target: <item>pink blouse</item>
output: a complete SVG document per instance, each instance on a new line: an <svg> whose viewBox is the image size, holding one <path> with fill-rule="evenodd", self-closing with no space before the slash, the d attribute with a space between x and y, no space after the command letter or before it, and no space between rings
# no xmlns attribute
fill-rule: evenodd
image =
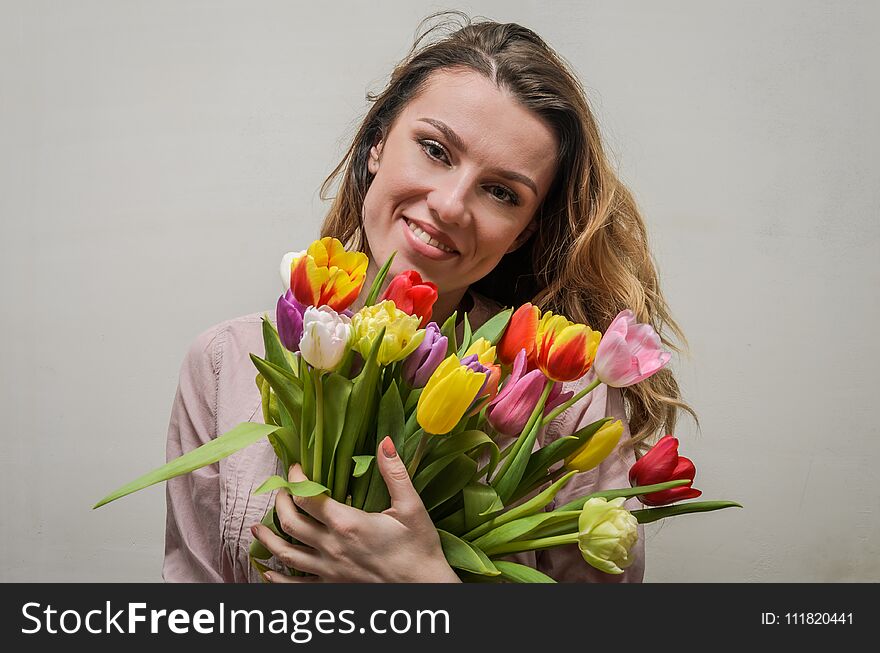
<svg viewBox="0 0 880 653"><path fill-rule="evenodd" d="M167 482L166 540L163 574L165 582L260 582L259 573L249 564L248 553L252 538L249 526L260 521L274 500L274 494L251 494L270 475L282 473L271 445L264 439L219 462ZM169 461L246 421L262 423L261 398L255 382L256 370L248 354L264 355L260 312L219 323L200 334L188 349L180 370L179 383L171 413L167 439L166 456ZM533 566L560 582L641 582L644 574L644 531L640 524L633 564L621 575L604 574L584 562L576 544L546 550L516 554L509 559ZM619 390L601 385L549 424L541 433L536 448L608 415L624 420L622 443L630 437ZM620 445L599 467L574 477L547 510L597 489L628 487L628 468L636 461L631 447ZM474 329L500 309L498 305L473 291L474 306L468 317ZM565 390L578 390L586 381L565 384ZM641 507L637 498L624 503L629 510ZM273 558L268 565L280 571L284 569ZM267 312L275 324L274 310ZM497 443L503 448L509 441Z"/></svg>

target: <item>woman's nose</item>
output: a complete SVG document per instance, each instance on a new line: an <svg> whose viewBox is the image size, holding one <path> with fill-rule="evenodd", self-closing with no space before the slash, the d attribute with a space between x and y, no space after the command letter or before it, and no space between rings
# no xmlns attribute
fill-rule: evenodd
<svg viewBox="0 0 880 653"><path fill-rule="evenodd" d="M470 209L468 205L468 190L470 182L466 175L449 175L435 185L434 189L428 194L427 201L428 206L435 219L442 222L462 227L470 218Z"/></svg>

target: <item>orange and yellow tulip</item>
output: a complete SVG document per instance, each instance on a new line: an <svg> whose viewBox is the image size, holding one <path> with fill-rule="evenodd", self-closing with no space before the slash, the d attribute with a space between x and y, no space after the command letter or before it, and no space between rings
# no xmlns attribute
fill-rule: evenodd
<svg viewBox="0 0 880 653"><path fill-rule="evenodd" d="M549 311L542 316L538 325L535 340L535 364L549 378L555 381L572 381L580 378L590 369L601 339L601 332L593 331L588 325L573 323L563 316L554 314Z"/></svg>
<svg viewBox="0 0 880 653"><path fill-rule="evenodd" d="M363 252L347 252L340 241L331 237L325 237L312 243L303 255L293 260L291 264L290 286L294 296L301 304L317 306L326 305L339 313L349 307L356 299L364 283L369 258Z"/></svg>

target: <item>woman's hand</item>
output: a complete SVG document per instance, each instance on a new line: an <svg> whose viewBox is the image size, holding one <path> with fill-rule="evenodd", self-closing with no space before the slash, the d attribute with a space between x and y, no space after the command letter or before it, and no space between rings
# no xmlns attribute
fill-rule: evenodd
<svg viewBox="0 0 880 653"><path fill-rule="evenodd" d="M379 446L376 459L381 474L389 490L392 506L381 513L368 513L336 501L326 495L293 498L286 491L279 491L276 496L275 509L282 529L303 544L291 545L262 524L252 526L253 535L285 565L315 575L306 577L288 576L272 571L265 573L268 582L460 582L444 557L436 530L390 438L386 437ZM289 470L289 481L307 480L297 463Z"/></svg>

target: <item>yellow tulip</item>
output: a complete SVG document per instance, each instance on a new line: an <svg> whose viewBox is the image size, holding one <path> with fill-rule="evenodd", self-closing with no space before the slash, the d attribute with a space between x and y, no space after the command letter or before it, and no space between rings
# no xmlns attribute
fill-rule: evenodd
<svg viewBox="0 0 880 653"><path fill-rule="evenodd" d="M486 379L485 373L476 372L460 364L459 359L453 354L445 359L432 374L421 394L417 406L417 421L425 432L438 435L447 433L454 428L472 403L483 386Z"/></svg>
<svg viewBox="0 0 880 653"><path fill-rule="evenodd" d="M638 539L637 520L630 512L623 507L624 498L620 497L609 501L603 498L593 497L585 503L578 521L578 546L586 562L605 573L619 574L634 561L630 555L631 549Z"/></svg>
<svg viewBox="0 0 880 653"><path fill-rule="evenodd" d="M606 423L579 449L565 459L565 468L572 471L584 472L592 469L599 465L615 448L623 433L623 424L621 420L617 420Z"/></svg>
<svg viewBox="0 0 880 653"><path fill-rule="evenodd" d="M486 339L481 337L472 343L465 353L463 357L464 358L471 355L476 354L480 363L484 365L489 365L495 362L496 354L496 348Z"/></svg>
<svg viewBox="0 0 880 653"><path fill-rule="evenodd" d="M353 348L366 358L380 330L384 327L385 333L378 354L378 363L383 366L404 358L414 351L425 337L425 330L419 330L420 317L412 316L396 308L394 301L386 300L377 304L364 307L352 316L351 323L353 334Z"/></svg>

